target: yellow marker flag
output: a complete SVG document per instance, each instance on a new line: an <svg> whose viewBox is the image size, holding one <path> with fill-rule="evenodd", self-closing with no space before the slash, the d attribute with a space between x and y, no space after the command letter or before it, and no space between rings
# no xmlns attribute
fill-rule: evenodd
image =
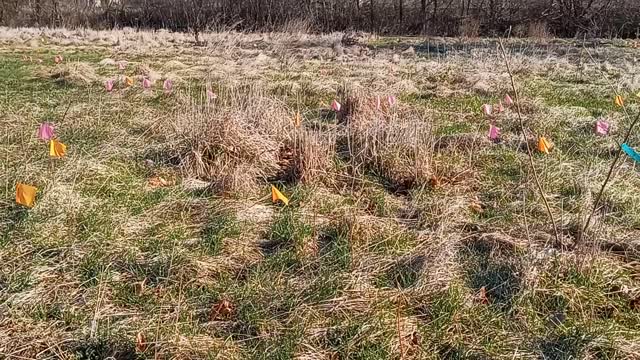
<svg viewBox="0 0 640 360"><path fill-rule="evenodd" d="M290 204L288 198L281 193L276 187L272 185L272 189L271 187L272 193L272 200L275 204L278 200L280 200L286 205Z"/></svg>
<svg viewBox="0 0 640 360"><path fill-rule="evenodd" d="M26 184L18 183L16 186L16 203L23 205L30 208L34 206L37 188Z"/></svg>
<svg viewBox="0 0 640 360"><path fill-rule="evenodd" d="M614 102L616 106L623 107L624 105L624 101L622 96L618 95L615 98Z"/></svg>
<svg viewBox="0 0 640 360"><path fill-rule="evenodd" d="M56 140L52 139L51 141L50 139L50 156L52 157L56 157L60 158L64 156L66 153L66 145Z"/></svg>
<svg viewBox="0 0 640 360"><path fill-rule="evenodd" d="M552 148L553 147L545 137L540 137L538 143L538 150L541 152L548 154L549 152Z"/></svg>

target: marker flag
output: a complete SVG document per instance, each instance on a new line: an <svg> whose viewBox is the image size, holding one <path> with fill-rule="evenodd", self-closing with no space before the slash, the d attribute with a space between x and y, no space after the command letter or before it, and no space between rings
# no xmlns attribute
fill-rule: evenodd
<svg viewBox="0 0 640 360"><path fill-rule="evenodd" d="M46 122L40 125L38 130L37 135L40 140L45 140L47 141L51 139L55 136L54 126L50 123Z"/></svg>
<svg viewBox="0 0 640 360"><path fill-rule="evenodd" d="M388 101L390 107L394 107L397 103L397 98L395 96L391 95L387 97L387 101Z"/></svg>
<svg viewBox="0 0 640 360"><path fill-rule="evenodd" d="M217 97L217 96L212 90L208 89L206 90L207 98L207 99L209 103L218 98Z"/></svg>
<svg viewBox="0 0 640 360"><path fill-rule="evenodd" d="M49 152L51 157L55 157L59 158L63 157L66 153L66 145L54 139L53 139L51 140L50 141L50 148Z"/></svg>
<svg viewBox="0 0 640 360"><path fill-rule="evenodd" d="M493 111L493 109L492 105L486 104L485 103L482 107L482 109L483 113L487 116L491 116Z"/></svg>
<svg viewBox="0 0 640 360"><path fill-rule="evenodd" d="M501 129L491 124L489 130L488 136L490 139L495 141L499 139L501 133Z"/></svg>
<svg viewBox="0 0 640 360"><path fill-rule="evenodd" d="M335 100L334 99L331 105L331 109L336 112L339 112L341 109L342 105L338 102Z"/></svg>
<svg viewBox="0 0 640 360"><path fill-rule="evenodd" d="M173 83L171 79L166 79L163 84L163 88L165 92L166 93L168 94L172 92L173 87Z"/></svg>
<svg viewBox="0 0 640 360"><path fill-rule="evenodd" d="M503 101L504 101L504 104L508 107L513 105L514 103L512 99L509 94L506 94Z"/></svg>
<svg viewBox="0 0 640 360"><path fill-rule="evenodd" d="M143 78L142 84L144 89L150 89L152 85L150 80L147 78Z"/></svg>
<svg viewBox="0 0 640 360"><path fill-rule="evenodd" d="M624 105L624 101L622 96L618 95L617 95L614 100L615 105L620 106L618 107L623 107Z"/></svg>
<svg viewBox="0 0 640 360"><path fill-rule="evenodd" d="M281 193L276 187L272 185L271 189L272 191L272 201L276 204L278 200L282 201L286 206L287 204L288 206L289 202L288 198Z"/></svg>
<svg viewBox="0 0 640 360"><path fill-rule="evenodd" d="M540 152L548 154L552 148L552 146L549 142L545 137L540 137L538 141L538 149Z"/></svg>
<svg viewBox="0 0 640 360"><path fill-rule="evenodd" d="M609 123L603 120L598 120L596 121L595 132L596 134L601 136L605 136L609 134L610 127Z"/></svg>
<svg viewBox="0 0 640 360"><path fill-rule="evenodd" d="M635 161L638 162L640 162L640 154L639 154L632 148L627 144L625 143L624 142L621 146L622 151L624 152L631 158Z"/></svg>
<svg viewBox="0 0 640 360"><path fill-rule="evenodd" d="M112 92L112 91L114 87L114 81L112 80L107 80L105 83L105 90L108 92Z"/></svg>
<svg viewBox="0 0 640 360"><path fill-rule="evenodd" d="M297 129L298 128L301 126L301 121L302 121L300 112L297 112L294 121L294 125Z"/></svg>
<svg viewBox="0 0 640 360"><path fill-rule="evenodd" d="M36 187L20 183L16 184L16 203L30 208L34 206L37 189Z"/></svg>

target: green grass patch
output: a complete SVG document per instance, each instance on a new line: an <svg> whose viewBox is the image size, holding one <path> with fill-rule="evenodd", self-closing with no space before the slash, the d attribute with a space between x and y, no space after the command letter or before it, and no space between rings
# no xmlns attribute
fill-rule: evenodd
<svg viewBox="0 0 640 360"><path fill-rule="evenodd" d="M201 234L202 241L201 246L206 253L213 256L219 255L223 247L225 238L237 238L241 233L241 228L234 214L222 212L222 213L215 214L210 217Z"/></svg>

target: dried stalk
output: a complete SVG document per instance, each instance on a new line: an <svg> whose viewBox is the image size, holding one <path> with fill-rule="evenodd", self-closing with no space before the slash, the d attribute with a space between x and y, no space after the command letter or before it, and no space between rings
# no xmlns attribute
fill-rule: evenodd
<svg viewBox="0 0 640 360"><path fill-rule="evenodd" d="M589 227L593 216L597 210L605 189L609 182L614 179L613 172L620 158L622 153L620 148L610 167L606 177L595 200L592 210L587 218L582 230L578 235L576 242L576 246L582 242L584 233L585 234ZM627 143L632 132L640 120L640 111L631 124L626 133L622 143ZM617 97L619 94L615 87L602 71L603 78L614 93ZM597 64L591 53L583 44L583 50L585 50L590 59L593 64ZM624 103L622 108L626 118L630 120L630 115Z"/></svg>
<svg viewBox="0 0 640 360"><path fill-rule="evenodd" d="M533 155L527 136L520 106L520 100L514 77L511 68L502 40L499 41L501 53L504 59L507 71L510 78L512 89L514 93L517 113L520 129L526 145L530 167L532 170L534 181L542 199L548 215L553 227L556 242L556 246L560 246L561 244L560 236L557 227L556 222L547 199L543 188L540 182L538 174L533 161Z"/></svg>
<svg viewBox="0 0 640 360"><path fill-rule="evenodd" d="M578 245L582 240L583 236L586 232L591 222L593 216L597 210L603 194L605 189L608 184L613 178L613 172L620 158L622 153L622 149L619 149L609 169L607 176L604 181L597 196L593 206L592 210L587 219L582 230L578 235L578 240L577 238L576 245ZM622 142L626 144L633 130L640 120L640 111L628 129Z"/></svg>

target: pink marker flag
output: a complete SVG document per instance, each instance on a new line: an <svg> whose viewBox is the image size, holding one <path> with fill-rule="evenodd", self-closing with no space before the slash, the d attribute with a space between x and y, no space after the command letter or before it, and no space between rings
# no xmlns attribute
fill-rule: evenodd
<svg viewBox="0 0 640 360"><path fill-rule="evenodd" d="M609 134L610 127L609 123L601 119L600 119L596 121L595 132L596 134L601 136L605 136Z"/></svg>
<svg viewBox="0 0 640 360"><path fill-rule="evenodd" d="M483 113L487 116L491 116L493 112L493 108L492 105L486 104L485 103L482 107L482 109Z"/></svg>
<svg viewBox="0 0 640 360"><path fill-rule="evenodd" d="M38 130L37 135L40 140L43 140L47 141L52 139L55 135L54 127L51 123L45 122L40 125Z"/></svg>
<svg viewBox="0 0 640 360"><path fill-rule="evenodd" d="M147 78L143 78L142 84L144 89L150 89L152 84L151 85L151 81Z"/></svg>
<svg viewBox="0 0 640 360"><path fill-rule="evenodd" d="M376 96L376 109L379 110L381 109L381 98L378 94L378 96Z"/></svg>
<svg viewBox="0 0 640 360"><path fill-rule="evenodd" d="M391 95L387 97L387 101L388 101L390 107L394 107L395 106L397 102L397 98L395 96Z"/></svg>
<svg viewBox="0 0 640 360"><path fill-rule="evenodd" d="M207 89L206 91L207 97L208 102L212 102L213 100L217 99L217 96L211 89Z"/></svg>
<svg viewBox="0 0 640 360"><path fill-rule="evenodd" d="M55 63L58 64L62 63L63 61L63 56L61 55L56 55L54 58Z"/></svg>
<svg viewBox="0 0 640 360"><path fill-rule="evenodd" d="M501 129L491 124L489 130L488 136L491 140L495 140L494 141L499 139L501 133Z"/></svg>
<svg viewBox="0 0 640 360"><path fill-rule="evenodd" d="M112 92L112 91L114 87L114 81L110 79L105 82L105 88L107 92Z"/></svg>
<svg viewBox="0 0 640 360"><path fill-rule="evenodd" d="M127 66L127 62L123 61L122 61L118 63L118 66L119 70L125 70Z"/></svg>
<svg viewBox="0 0 640 360"><path fill-rule="evenodd" d="M334 99L331 105L331 109L336 112L339 112L341 109L341 104L335 100Z"/></svg>
<svg viewBox="0 0 640 360"><path fill-rule="evenodd" d="M504 98L504 104L507 106L512 106L514 103L512 99L509 94L506 94Z"/></svg>
<svg viewBox="0 0 640 360"><path fill-rule="evenodd" d="M171 93L173 88L173 84L172 80L168 79L166 79L163 84L163 88L166 94Z"/></svg>

